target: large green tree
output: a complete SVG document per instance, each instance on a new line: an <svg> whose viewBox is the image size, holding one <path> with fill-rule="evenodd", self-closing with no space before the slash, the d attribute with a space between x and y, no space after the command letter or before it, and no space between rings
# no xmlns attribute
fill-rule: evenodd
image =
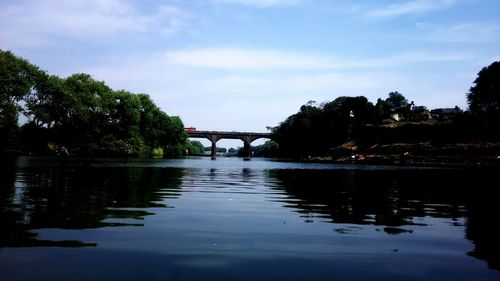
<svg viewBox="0 0 500 281"><path fill-rule="evenodd" d="M252 147L253 157L278 157L279 155L279 144L274 141L270 140L268 140L263 144L258 146ZM241 152L243 155L243 150Z"/></svg>
<svg viewBox="0 0 500 281"><path fill-rule="evenodd" d="M169 116L154 104L149 95L143 94L139 94L138 97L140 101L140 132L147 144L151 147L159 147L176 145L185 143L187 136L184 130L184 125L179 117L175 116Z"/></svg>
<svg viewBox="0 0 500 281"><path fill-rule="evenodd" d="M191 141L192 140L187 140L186 143L186 148L188 151L188 155L203 155L204 153L204 148L203 144L199 141L195 140Z"/></svg>
<svg viewBox="0 0 500 281"><path fill-rule="evenodd" d="M138 96L123 90L121 90L114 93L114 97L116 102L112 111L110 119L113 123L111 127L114 128L114 133L116 137L126 139L136 137L139 135L140 131L139 132L141 113L140 115L141 107L141 101Z"/></svg>
<svg viewBox="0 0 500 281"><path fill-rule="evenodd" d="M93 79L90 75L82 73L74 74L64 79L49 75L23 59L17 57L10 52L0 51L0 150L12 144L13 135L19 136L17 141L18 145L32 152L40 152L47 151L48 147L64 146L82 152L104 152L136 154L146 154L154 148L165 148L168 154L179 154L185 146L186 135L182 121L179 117L169 116L158 108L147 94L134 94L124 90L114 91L103 82ZM18 116L21 111L28 119L19 131L18 127Z"/></svg>
<svg viewBox="0 0 500 281"><path fill-rule="evenodd" d="M70 109L73 105L73 101L71 93L67 91L64 82L64 80L56 76L50 76L44 73L37 79L35 86L35 90L26 95L24 99L25 103L25 108L24 113L30 122L37 127L42 127L51 128L55 126L59 126L69 118Z"/></svg>
<svg viewBox="0 0 500 281"><path fill-rule="evenodd" d="M68 107L66 110L67 117L63 122L64 132L69 139L80 143L90 143L97 142L103 134L101 131L102 127L103 109L103 105L102 101L107 99L113 92L104 82L94 80L89 74L78 73L70 76L64 80L65 89L70 93Z"/></svg>
<svg viewBox="0 0 500 281"><path fill-rule="evenodd" d="M14 55L12 52L0 50L0 149L10 145L14 134L16 134L18 126L18 118L22 108L18 103L33 90L36 81L38 77L42 73L38 68L27 61Z"/></svg>

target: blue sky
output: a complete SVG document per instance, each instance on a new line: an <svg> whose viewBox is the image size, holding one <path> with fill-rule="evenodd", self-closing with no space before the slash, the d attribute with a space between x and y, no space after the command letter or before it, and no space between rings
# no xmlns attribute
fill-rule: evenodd
<svg viewBox="0 0 500 281"><path fill-rule="evenodd" d="M0 0L0 49L12 51L52 74L64 77L74 73L88 73L98 80L104 81L114 89L124 89L137 93L147 93L168 115L179 115L187 126L210 130L266 131L266 126L276 126L310 100L321 102L330 101L339 96L365 96L374 103L378 97L385 98L390 91L399 91L410 100L430 108L459 106L466 109L465 95L480 69L500 59L500 0L425 0L393 1L380 0L352 1L320 0L86 0ZM221 146L241 146L240 142L222 141Z"/></svg>

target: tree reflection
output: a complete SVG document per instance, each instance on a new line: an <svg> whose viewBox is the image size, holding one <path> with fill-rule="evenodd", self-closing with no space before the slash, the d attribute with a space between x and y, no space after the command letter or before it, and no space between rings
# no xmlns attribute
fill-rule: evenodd
<svg viewBox="0 0 500 281"><path fill-rule="evenodd" d="M495 181L498 181L498 175L494 171L487 176L481 175L476 178L476 188L482 191L470 194L471 200L467 223L466 234L467 239L471 240L475 246L474 250L468 253L469 255L488 262L488 266L492 269L500 270L500 232L498 223L500 216L500 206L498 201L497 188Z"/></svg>
<svg viewBox="0 0 500 281"><path fill-rule="evenodd" d="M21 247L44 246L72 247L95 246L95 244L76 241L50 241L37 239L37 234L32 230L43 228L78 229L94 228L116 226L143 226L140 222L145 216L152 215L146 208L162 207L169 207L163 203L164 199L178 197L183 174L183 169L165 168L115 167L100 167L69 165L30 166L17 169L15 158L2 162L2 175L0 185L0 214L1 232L0 247ZM165 190L169 190L168 195L162 194ZM131 219L139 223L130 223Z"/></svg>
<svg viewBox="0 0 500 281"><path fill-rule="evenodd" d="M397 227L415 224L413 218L426 216L456 218L464 216L465 211L462 207L465 203L460 187L452 193L451 188L455 189L454 183L450 182L445 178L435 179L425 175L426 171L404 170L377 171L361 170L292 170L276 170L271 172L271 176L278 178L287 193L289 197L287 204L293 203L290 207L295 207L305 212L313 212L336 223L371 224Z"/></svg>
<svg viewBox="0 0 500 281"><path fill-rule="evenodd" d="M485 169L406 169L374 170L365 169L353 170L270 170L270 177L279 183L276 188L284 190L288 197L282 200L285 206L298 210L309 222L318 217L336 223L381 225L386 233L393 235L412 232L403 227L410 225L418 225L423 220L415 219L424 217L447 218L456 221L460 218L466 218L466 236L476 247L469 255L486 260L491 268L500 270L500 244L498 238L500 234L497 227L500 210L491 183L496 181L496 171ZM342 228L334 230L340 233L349 233L356 230Z"/></svg>

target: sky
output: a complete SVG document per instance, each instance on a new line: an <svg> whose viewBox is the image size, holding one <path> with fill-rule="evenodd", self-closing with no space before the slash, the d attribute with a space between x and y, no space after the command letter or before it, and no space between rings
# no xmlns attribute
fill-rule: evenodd
<svg viewBox="0 0 500 281"><path fill-rule="evenodd" d="M0 50L10 50L51 74L66 77L75 73L87 73L116 90L123 89L136 93L148 93L158 106L169 115L180 116L186 126L204 130L266 132L266 126L276 126L309 101L328 102L340 96L365 96L374 104L379 97L385 99L389 92L397 91L416 104L433 108L458 106L467 109L466 94L481 69L500 59L500 0L374 0L356 1L324 0L0 0ZM243 145L241 141L221 141L218 146L235 147Z"/></svg>

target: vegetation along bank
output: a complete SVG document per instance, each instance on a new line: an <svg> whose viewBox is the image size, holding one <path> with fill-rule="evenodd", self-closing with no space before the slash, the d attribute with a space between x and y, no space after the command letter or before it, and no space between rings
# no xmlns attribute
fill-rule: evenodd
<svg viewBox="0 0 500 281"><path fill-rule="evenodd" d="M466 95L468 108L464 110L457 107L430 110L425 106L410 101L397 91L389 93L385 99L379 98L374 105L364 96L350 97L342 96L321 104L311 101L302 106L298 112L292 115L275 127L268 127L272 134L272 141L253 148L254 156L284 157L299 160L353 161L383 163L465 162L470 163L498 163L500 154L500 62L494 62L480 71ZM50 74L9 51L0 51L0 153L54 154L67 155L146 156L151 155L172 156L204 154L204 147L199 141L188 141L182 120L176 116L171 116L159 109L147 94L137 94L122 90L113 90L103 82L94 80L89 74L78 73L62 78Z"/></svg>

